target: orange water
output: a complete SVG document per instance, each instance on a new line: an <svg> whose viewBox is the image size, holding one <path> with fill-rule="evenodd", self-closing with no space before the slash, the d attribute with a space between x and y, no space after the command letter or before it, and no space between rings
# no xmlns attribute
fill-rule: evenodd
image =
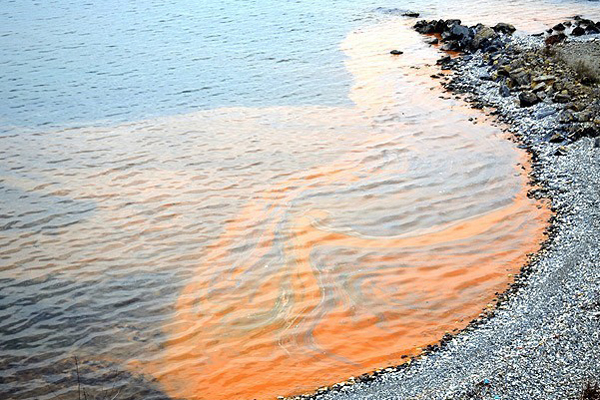
<svg viewBox="0 0 600 400"><path fill-rule="evenodd" d="M436 341L447 331L463 327L510 280L508 276L521 268L526 253L537 249L549 213L525 196L525 176L514 168L507 175L497 175L484 158L497 157L513 167L524 157L500 135L500 130L486 123L476 126L465 121L474 114L458 104L444 102L436 97L442 92L423 83L434 68L409 69L417 61L429 60L436 54L419 47L417 35L406 36L403 23L396 22L354 32L341 44L356 82L350 95L356 105L355 109L318 109L295 128L294 136L310 136L313 129L339 132L353 142L331 158L301 169L281 171L277 178L264 181L249 177L255 186L244 205L227 220L220 236L208 244L195 274L176 301L176 318L164 328L169 337L160 356L138 364L141 370L155 376L172 397L192 399L270 398L282 394L297 394L378 368L401 362L401 355L416 354L418 348ZM421 162L441 163L458 174L463 167L468 172L457 180L460 190L434 193L429 183L404 180ZM403 219L402 213L433 207L434 213L422 212L430 221L409 220L400 230L386 228L386 220ZM386 53L400 44L416 50L400 60ZM381 148L398 152L391 160L368 163L369 158L381 158ZM399 102L404 112L414 112L419 121L394 117ZM460 157L465 151L475 158L474 165L463 166ZM343 192L360 190L360 196L343 197ZM491 201L498 195L498 204L482 206L480 202ZM454 215L452 208L463 208L461 217ZM365 194L360 186L379 188ZM279 109L275 112L294 114L299 111ZM436 209L442 201L449 209Z"/></svg>
<svg viewBox="0 0 600 400"><path fill-rule="evenodd" d="M0 275L2 286L3 339L10 350L0 361L1 385L21 385L17 398L49 398L72 391L73 386L56 387L62 372L52 369L77 354L83 362L100 360L142 375L174 399L264 399L301 393L402 361L401 356L440 339L444 332L464 327L506 284L523 263L525 253L537 250L549 213L526 195L525 154L508 141L501 129L441 90L438 82L430 78L440 54L409 28L412 21L392 17L350 33L341 44L354 83L349 95L353 107L312 106L242 107L220 108L105 127L91 126L3 137L0 157L7 173L0 181L18 213L0 217L8 222L0 233ZM406 51L400 58L388 54L395 47Z"/></svg>

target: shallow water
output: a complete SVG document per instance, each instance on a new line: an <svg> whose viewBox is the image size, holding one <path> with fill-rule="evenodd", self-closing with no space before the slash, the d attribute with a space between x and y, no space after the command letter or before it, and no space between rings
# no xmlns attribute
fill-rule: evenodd
<svg viewBox="0 0 600 400"><path fill-rule="evenodd" d="M9 398L50 398L75 391L72 355L81 358L84 383L92 390L113 386L124 388L122 397L211 399L266 398L302 392L397 362L452 330L465 326L509 280L541 237L548 211L525 197L524 155L493 125L455 99L442 99L440 87L428 77L439 54L409 28L412 21L400 17L384 3L339 1L320 4L250 2L166 3L146 1L135 6L11 3L2 11L7 33L0 37L6 51L0 56L3 132L0 138L0 393ZM524 29L537 30L572 13L596 13L594 3L519 2L469 4L469 22L511 22ZM424 10L424 17L463 16L465 4L413 3L401 8ZM394 47L406 51L400 58L388 55Z"/></svg>

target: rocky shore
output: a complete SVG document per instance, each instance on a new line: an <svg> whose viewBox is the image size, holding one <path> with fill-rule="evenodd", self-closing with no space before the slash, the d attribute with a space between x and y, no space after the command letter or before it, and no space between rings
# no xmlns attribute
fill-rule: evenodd
<svg viewBox="0 0 600 400"><path fill-rule="evenodd" d="M580 17L575 17L538 35L520 36L510 24L465 26L458 20L418 21L414 28L424 35L423 40L444 50L459 52L458 57L444 56L438 62L440 68L454 71L449 75L435 75L449 91L504 122L521 147L532 153L531 196L549 199L554 214L546 242L537 254L533 254L505 293L498 293L495 308L484 311L457 335L447 334L438 344L430 346L420 355L399 366L391 366L300 397L328 400L374 399L600 399L597 383L600 379L600 88L599 84L600 24Z"/></svg>

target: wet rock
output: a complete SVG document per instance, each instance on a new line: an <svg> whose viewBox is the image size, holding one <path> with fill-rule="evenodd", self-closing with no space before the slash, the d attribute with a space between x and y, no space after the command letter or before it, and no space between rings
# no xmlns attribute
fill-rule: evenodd
<svg viewBox="0 0 600 400"><path fill-rule="evenodd" d="M563 136L558 133L556 133L552 135L549 140L552 143L560 143L564 141L565 140Z"/></svg>
<svg viewBox="0 0 600 400"><path fill-rule="evenodd" d="M390 51L390 54L395 55L399 55L403 54L403 51L397 50L394 50Z"/></svg>
<svg viewBox="0 0 600 400"><path fill-rule="evenodd" d="M446 56L444 56L437 60L436 64L439 65L441 65L446 64L452 60L452 58L448 55Z"/></svg>
<svg viewBox="0 0 600 400"><path fill-rule="evenodd" d="M439 43L439 42L438 38L434 37L433 37L425 40L426 43L431 45L435 45Z"/></svg>
<svg viewBox="0 0 600 400"><path fill-rule="evenodd" d="M444 51L460 51L462 48L460 42L456 40L448 40L442 45L441 49Z"/></svg>
<svg viewBox="0 0 600 400"><path fill-rule="evenodd" d="M560 23L558 24L557 24L551 28L555 31L561 31L561 32L565 30L566 28L564 24Z"/></svg>
<svg viewBox="0 0 600 400"><path fill-rule="evenodd" d="M414 18L418 18L420 15L420 13L416 12L409 11L402 14L402 15L406 17Z"/></svg>
<svg viewBox="0 0 600 400"><path fill-rule="evenodd" d="M585 34L585 30L582 27L578 26L579 27L576 27L572 30L571 35L576 36L581 36Z"/></svg>
<svg viewBox="0 0 600 400"><path fill-rule="evenodd" d="M540 100L533 92L525 91L520 93L519 94L520 107L530 107L538 103Z"/></svg>
<svg viewBox="0 0 600 400"><path fill-rule="evenodd" d="M433 21L419 20L413 27L418 33L425 34L439 33L436 28L436 21Z"/></svg>
<svg viewBox="0 0 600 400"><path fill-rule="evenodd" d="M497 25L492 28L495 32L505 34L510 34L515 33L516 29L513 25L505 23L498 23Z"/></svg>

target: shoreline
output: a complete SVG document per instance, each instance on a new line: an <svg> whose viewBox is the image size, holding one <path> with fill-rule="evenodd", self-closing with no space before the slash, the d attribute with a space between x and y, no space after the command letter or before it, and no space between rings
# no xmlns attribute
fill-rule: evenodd
<svg viewBox="0 0 600 400"><path fill-rule="evenodd" d="M380 369L318 390L314 393L287 397L291 399L398 399L417 398L436 399L579 398L586 384L600 380L600 271L596 267L600 262L600 195L596 189L600 187L600 112L597 80L580 84L595 74L585 69L577 70L577 62L564 62L565 58L587 57L583 64L590 61L588 48L600 45L585 35L599 33L586 20L576 17L544 35L512 36L513 29L507 23L484 29L478 25L470 28L474 34L461 38L466 28L455 21L433 33L436 21L417 22L416 29L429 25L425 33L445 38L442 50L465 52L456 58L442 57L438 63L442 69L455 72L441 84L453 95L464 96L463 100L503 123L516 141L531 156L530 197L549 199L553 213L547 230L548 236L537 253L528 255L528 260L504 293L497 293L494 307L483 312L455 335L446 334L438 343L429 346L403 364ZM581 37L572 35L573 30L580 26L587 31ZM485 37L473 44L482 30ZM509 63L524 63L520 70ZM507 70L497 73L505 65ZM548 70L543 75L540 68Z"/></svg>

